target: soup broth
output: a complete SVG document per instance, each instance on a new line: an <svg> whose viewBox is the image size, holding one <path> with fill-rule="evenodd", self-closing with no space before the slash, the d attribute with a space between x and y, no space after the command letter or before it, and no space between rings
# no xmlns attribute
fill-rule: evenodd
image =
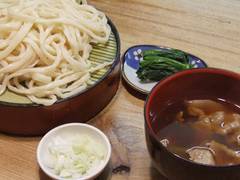
<svg viewBox="0 0 240 180"><path fill-rule="evenodd" d="M162 121L168 122L167 125L161 127L157 134L162 144L175 154L184 158L198 163L210 165L225 165L240 164L240 108L237 106L225 101L217 99L218 100L197 100L176 102L168 106L160 115Z"/></svg>

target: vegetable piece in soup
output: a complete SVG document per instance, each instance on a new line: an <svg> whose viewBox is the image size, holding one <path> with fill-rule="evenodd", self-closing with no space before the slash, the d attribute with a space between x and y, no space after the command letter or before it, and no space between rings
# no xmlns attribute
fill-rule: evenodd
<svg viewBox="0 0 240 180"><path fill-rule="evenodd" d="M195 162L203 164L211 165L215 165L214 154L215 156L214 151L213 152L210 148L204 147L197 146L193 147L186 151L189 155L190 157L189 159Z"/></svg>

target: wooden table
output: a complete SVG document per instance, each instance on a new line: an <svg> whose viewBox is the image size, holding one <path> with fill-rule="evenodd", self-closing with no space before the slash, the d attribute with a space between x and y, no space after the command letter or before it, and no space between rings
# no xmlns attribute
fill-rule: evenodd
<svg viewBox="0 0 240 180"><path fill-rule="evenodd" d="M107 14L113 21L117 27L120 33L122 45L122 53L129 47L136 44L151 44L162 45L181 49L196 55L205 60L209 66L224 68L238 72L240 72L240 2L236 0L201 0L107 0L88 0L94 5ZM125 89L124 85L120 85L119 90L117 94L108 107L90 122L103 130L110 138L115 149L114 158L115 167L122 164L130 167L130 172L125 172L113 174L112 179L118 179L145 180L150 179L163 180L164 178L152 167L146 147L145 142L143 124L144 126L143 111L144 101L135 97ZM49 179L40 172L36 160L36 148L40 138L24 138L9 136L2 134L0 137L0 180L44 180Z"/></svg>

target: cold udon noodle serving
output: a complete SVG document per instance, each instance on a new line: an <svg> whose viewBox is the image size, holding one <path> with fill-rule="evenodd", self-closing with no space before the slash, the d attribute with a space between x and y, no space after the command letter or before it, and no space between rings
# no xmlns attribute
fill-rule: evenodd
<svg viewBox="0 0 240 180"><path fill-rule="evenodd" d="M169 123L165 126L160 128L158 135L162 144L168 148L169 150L177 155L195 162L198 163L207 165L220 166L240 164L240 110L238 106L222 100L216 99L218 100L196 100L177 102L170 105L162 113L163 120Z"/></svg>
<svg viewBox="0 0 240 180"><path fill-rule="evenodd" d="M0 2L0 96L7 90L26 96L34 103L45 105L51 105L56 102L58 98L65 98L82 91L87 88L91 73L110 65L112 63L103 63L98 66L93 66L88 59L92 48L92 43L107 43L111 30L105 15L91 6L84 0L77 2L73 0L4 0Z"/></svg>

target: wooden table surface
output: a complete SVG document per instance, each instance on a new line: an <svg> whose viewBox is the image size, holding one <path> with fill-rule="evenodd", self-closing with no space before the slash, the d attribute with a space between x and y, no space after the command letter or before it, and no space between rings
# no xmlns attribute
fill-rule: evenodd
<svg viewBox="0 0 240 180"><path fill-rule="evenodd" d="M240 73L240 1L234 0L162 0L89 0L89 3L94 5L98 8L106 13L113 21L117 27L120 33L122 46L122 53L130 46L138 44L154 44L167 46L184 50L193 54L205 60L209 66L229 69ZM90 123L95 125L104 131L110 138L114 148L113 163L115 170L111 179L122 180L128 179L135 180L146 180L150 179L165 180L155 169L151 167L151 162L145 144L143 124L144 126L143 109L144 101L134 96L126 90L125 86L121 84L117 94L108 107L93 119ZM48 178L43 174L39 170L36 159L36 148L40 138L38 137L28 138L8 136L1 133L0 138L0 180L47 180ZM123 170L122 172L116 171Z"/></svg>

